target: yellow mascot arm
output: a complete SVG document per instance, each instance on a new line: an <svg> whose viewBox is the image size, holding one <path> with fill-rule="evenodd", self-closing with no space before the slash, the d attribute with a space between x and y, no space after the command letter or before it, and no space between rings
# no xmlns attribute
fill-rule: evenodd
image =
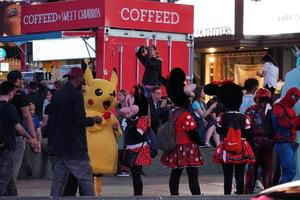
<svg viewBox="0 0 300 200"><path fill-rule="evenodd" d="M119 123L116 117L115 116L115 115L110 116L113 118L111 119L113 123L113 124L117 124L118 126L117 125L117 130L115 132L116 136L121 136L122 135L122 131Z"/></svg>

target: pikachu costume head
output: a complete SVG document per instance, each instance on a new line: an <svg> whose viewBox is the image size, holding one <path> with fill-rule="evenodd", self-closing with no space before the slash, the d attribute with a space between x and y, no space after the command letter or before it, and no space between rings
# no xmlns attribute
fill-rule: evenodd
<svg viewBox="0 0 300 200"><path fill-rule="evenodd" d="M91 110L97 112L103 113L109 111L115 107L116 103L116 88L118 79L115 71L112 71L112 75L111 76L110 81L103 79L94 79L91 71L89 67L87 67L84 74L84 77L86 84L85 105L87 110Z"/></svg>

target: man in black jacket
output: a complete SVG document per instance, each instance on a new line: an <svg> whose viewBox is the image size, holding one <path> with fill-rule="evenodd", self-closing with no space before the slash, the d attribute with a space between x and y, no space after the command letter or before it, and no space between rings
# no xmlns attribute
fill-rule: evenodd
<svg viewBox="0 0 300 200"><path fill-rule="evenodd" d="M64 87L56 93L52 102L53 104L53 112L49 120L50 129L48 139L48 147L51 154L56 156L53 172L53 178L51 191L51 195L55 198L62 195L64 186L70 172L76 177L82 190L82 196L94 196L93 178L90 164L90 160L87 151L86 130L84 129L88 126L92 126L96 123L101 123L102 118L98 116L92 117L86 117L83 97L81 90L83 79L83 72L81 68L72 68L69 73L63 77L68 77L68 81Z"/></svg>

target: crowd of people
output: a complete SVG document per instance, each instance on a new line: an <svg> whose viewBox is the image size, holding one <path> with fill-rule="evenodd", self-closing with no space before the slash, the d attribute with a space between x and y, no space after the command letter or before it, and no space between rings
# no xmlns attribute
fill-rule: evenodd
<svg viewBox="0 0 300 200"><path fill-rule="evenodd" d="M260 181L265 189L277 184L292 181L296 173L296 163L295 156L298 146L296 142L296 131L300 129L300 118L293 109L300 97L300 92L296 85L291 85L280 100L274 101L274 79L278 79L278 69L270 56L265 56L262 61L265 66L263 71L256 74L265 77L264 88L259 88L258 80L254 78L247 79L242 87L232 82L226 81L221 81L197 87L193 84L186 84L186 74L179 68L174 68L167 79L161 76L161 69L162 61L159 57L156 46L147 47L141 46L136 55L145 68L143 84L135 86L132 93L122 88L118 93L118 103L116 107L116 113L119 124L114 124L112 129L117 130L120 126L124 135L118 139L120 157L116 175L127 176L131 173L133 183L134 195L143 196L143 188L142 175L146 175L143 171L143 166L150 166L153 159L160 159L161 164L171 169L169 185L171 195L179 195L179 184L181 175L184 169L188 172L189 186L192 195L200 195L201 191L198 179L198 168L204 164L201 148L214 148L214 155L212 159L217 163L222 165L224 176L224 194L231 195L232 187L234 181L237 194L253 194L257 181ZM25 89L21 72L15 69L7 74L7 81L0 84L0 118L1 134L4 144L0 148L0 195L17 196L17 189L15 183L23 160L28 175L32 175L33 171L31 160L31 153L41 153L44 164L51 156L52 178L51 196L56 197L63 195L69 195L68 190L74 179L77 185L72 195L76 195L78 184L81 196L95 196L94 180L89 158L86 135L86 127L102 123L104 116L97 116L87 117L85 112L84 99L83 70L79 68L72 68L65 76L68 81L64 84L58 81L50 89L45 82L31 82ZM155 158L156 154L146 139L150 130L155 136L161 132L160 127L170 120L174 122L176 147L169 151L164 151L161 158ZM124 163L124 152L131 153L136 155L132 165ZM281 172L280 176L273 177L273 163L277 163L276 173ZM162 96L162 87L166 88L167 96ZM205 95L211 95L210 99L206 104ZM239 139L232 139L234 134L239 135ZM240 131L232 132L231 126ZM95 91L97 96L100 91Z"/></svg>

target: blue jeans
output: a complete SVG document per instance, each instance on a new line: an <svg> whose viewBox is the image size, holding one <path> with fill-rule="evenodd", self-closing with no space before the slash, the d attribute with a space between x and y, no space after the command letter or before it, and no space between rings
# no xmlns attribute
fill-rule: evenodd
<svg viewBox="0 0 300 200"><path fill-rule="evenodd" d="M51 191L51 196L54 198L58 198L58 197L63 195L63 190L67 182L70 171L75 177L78 181L80 188L81 186L82 192L82 196L95 196L94 187L94 182L93 178L92 171L89 160L76 160L60 157L56 157L56 159L54 163L53 174L52 184Z"/></svg>
<svg viewBox="0 0 300 200"><path fill-rule="evenodd" d="M297 145L290 143L275 143L275 149L280 161L282 168L282 174L279 182L280 184L285 183L292 181L296 174L296 166L295 153L297 149Z"/></svg>

